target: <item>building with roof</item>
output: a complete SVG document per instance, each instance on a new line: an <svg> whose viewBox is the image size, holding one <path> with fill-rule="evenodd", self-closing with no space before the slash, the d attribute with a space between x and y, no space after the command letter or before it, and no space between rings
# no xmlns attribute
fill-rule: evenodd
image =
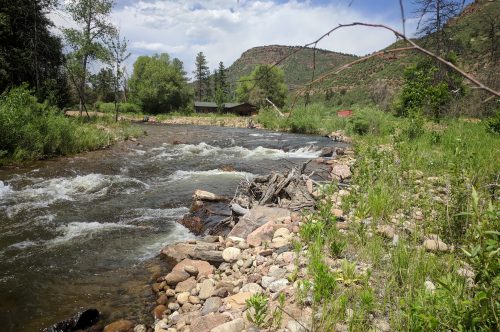
<svg viewBox="0 0 500 332"><path fill-rule="evenodd" d="M242 116L249 116L257 113L257 107L251 104L244 102L246 103L227 103L223 104L224 110L223 108L223 113L229 113L236 114ZM218 109L217 104L213 102L195 102L194 105L196 113L217 113Z"/></svg>

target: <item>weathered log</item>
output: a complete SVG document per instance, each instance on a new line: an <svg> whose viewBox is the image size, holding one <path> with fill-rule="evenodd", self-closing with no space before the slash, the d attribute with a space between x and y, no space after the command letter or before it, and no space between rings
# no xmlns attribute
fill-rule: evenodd
<svg viewBox="0 0 500 332"><path fill-rule="evenodd" d="M236 203L232 203L234 204L231 204L231 210L237 215L245 215L249 210L245 208Z"/></svg>
<svg viewBox="0 0 500 332"><path fill-rule="evenodd" d="M199 190L199 189L194 191L193 198L194 200L209 201L224 201L228 200L228 198L211 193L207 191Z"/></svg>

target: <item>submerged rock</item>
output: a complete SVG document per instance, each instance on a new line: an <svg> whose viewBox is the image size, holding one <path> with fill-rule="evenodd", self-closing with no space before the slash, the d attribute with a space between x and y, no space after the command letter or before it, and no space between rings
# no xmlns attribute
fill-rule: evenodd
<svg viewBox="0 0 500 332"><path fill-rule="evenodd" d="M44 329L42 332L66 332L86 329L92 326L99 321L100 317L100 312L96 309L88 309L84 311L79 312L72 317L66 320L57 323L50 327Z"/></svg>
<svg viewBox="0 0 500 332"><path fill-rule="evenodd" d="M132 322L128 320L119 320L108 325L104 328L103 332L132 332L135 326L136 325Z"/></svg>

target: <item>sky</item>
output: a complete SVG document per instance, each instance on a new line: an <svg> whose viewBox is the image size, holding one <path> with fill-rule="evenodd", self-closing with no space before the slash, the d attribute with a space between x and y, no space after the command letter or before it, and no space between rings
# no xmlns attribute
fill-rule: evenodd
<svg viewBox="0 0 500 332"><path fill-rule="evenodd" d="M128 40L129 50L132 55L126 64L130 74L135 60L138 56L165 52L183 61L186 70L190 76L194 68L195 57L198 52L204 52L212 71L222 60L227 68L245 51L253 47L275 44L301 46L313 41L335 26L353 22L382 23L402 31L399 0L238 0L117 0L110 19L120 29L120 34ZM342 29L318 44L319 48L351 54L364 55L382 49L395 41L394 35L388 31L358 27ZM418 21L414 14L415 8L411 0L403 0L407 18L406 27L407 35L411 36L415 33ZM71 18L61 9L50 16L58 28L72 25Z"/></svg>

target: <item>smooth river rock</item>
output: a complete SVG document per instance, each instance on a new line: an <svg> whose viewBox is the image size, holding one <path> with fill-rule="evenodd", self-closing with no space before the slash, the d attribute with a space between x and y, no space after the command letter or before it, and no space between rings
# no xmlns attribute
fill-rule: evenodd
<svg viewBox="0 0 500 332"><path fill-rule="evenodd" d="M222 256L225 261L227 262L231 262L236 261L241 253L241 250L238 248L234 247L230 247L223 250L225 251L222 252Z"/></svg>
<svg viewBox="0 0 500 332"><path fill-rule="evenodd" d="M256 206L249 210L249 212L242 216L238 222L235 226L231 231L228 236L234 236L246 239L248 235L259 227L272 220L278 220L283 219L290 216L290 211L286 209L261 206Z"/></svg>
<svg viewBox="0 0 500 332"><path fill-rule="evenodd" d="M135 326L136 325L132 322L128 320L121 320L114 322L104 327L104 328L103 332L132 332Z"/></svg>

